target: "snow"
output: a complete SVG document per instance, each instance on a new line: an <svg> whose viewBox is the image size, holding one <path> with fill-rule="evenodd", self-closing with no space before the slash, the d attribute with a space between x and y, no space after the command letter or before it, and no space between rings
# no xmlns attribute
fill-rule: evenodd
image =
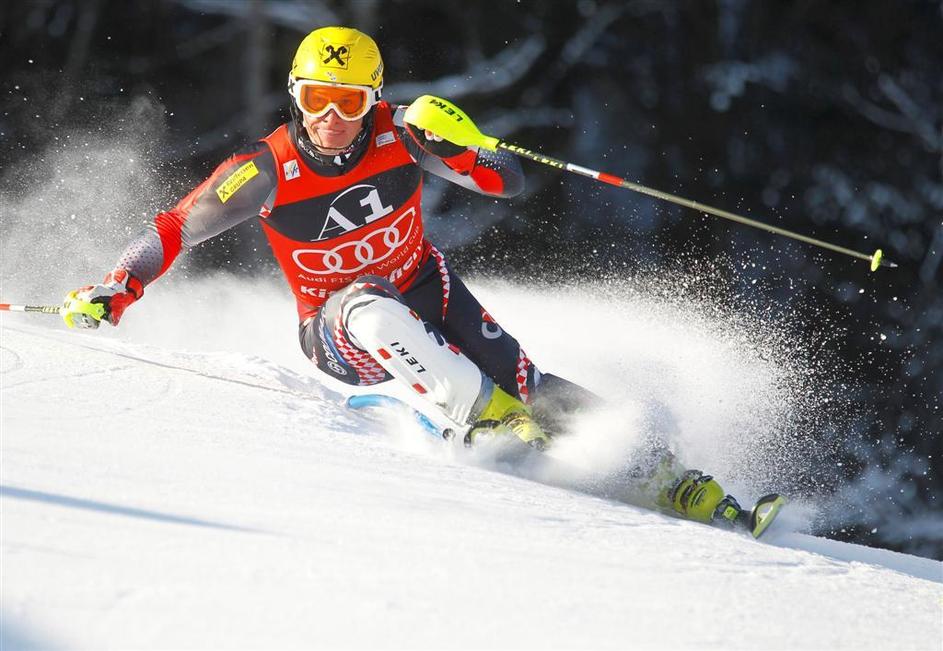
<svg viewBox="0 0 943 651"><path fill-rule="evenodd" d="M408 428L382 428L362 415L344 410L337 388L320 386L297 347L288 292L263 282L234 284L213 278L197 282L160 281L118 328L83 334L61 330L53 317L3 314L0 325L2 377L0 489L3 648L468 648L480 647L940 649L943 639L943 563L819 538L802 533L803 503L790 505L763 542L526 477L526 473L448 447ZM578 289L549 292L480 281L473 288L501 324L518 335L543 366L622 399L618 416L626 429L640 429L653 411L668 417L687 453L719 477L736 467L718 448L738 448L730 429L753 432L765 423L781 434L798 407L788 390L789 360L770 356L734 326L717 326L690 309L642 297L587 299ZM603 472L631 447L631 440L583 431L553 453L559 462ZM764 477L750 477L731 484L753 499L764 487ZM597 336L572 340L572 328L589 316Z"/></svg>

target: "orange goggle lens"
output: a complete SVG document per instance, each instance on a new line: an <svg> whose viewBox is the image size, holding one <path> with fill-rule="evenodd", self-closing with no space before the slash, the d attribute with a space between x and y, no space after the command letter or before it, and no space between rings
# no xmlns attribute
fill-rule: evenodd
<svg viewBox="0 0 943 651"><path fill-rule="evenodd" d="M299 107L305 112L315 116L319 116L325 113L333 106L342 118L353 120L363 116L370 106L367 90L340 86L326 86L310 84L305 84L300 87L297 97Z"/></svg>

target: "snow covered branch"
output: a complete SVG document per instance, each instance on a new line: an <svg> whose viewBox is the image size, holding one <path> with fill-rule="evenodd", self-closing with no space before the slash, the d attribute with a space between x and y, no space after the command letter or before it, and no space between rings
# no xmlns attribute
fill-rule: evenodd
<svg viewBox="0 0 943 651"><path fill-rule="evenodd" d="M280 27L291 29L303 34L310 32L313 26L342 23L337 13L332 10L327 3L316 0L268 0L264 2L219 2L219 0L173 0L179 4L194 12L245 18L255 11L263 12L267 21Z"/></svg>
<svg viewBox="0 0 943 651"><path fill-rule="evenodd" d="M386 85L384 95L392 101L407 103L419 96L425 94L439 95L454 100L473 94L495 93L513 85L527 73L546 48L546 42L541 34L527 37L513 46L506 48L494 57L474 64L464 72L429 81L395 83Z"/></svg>

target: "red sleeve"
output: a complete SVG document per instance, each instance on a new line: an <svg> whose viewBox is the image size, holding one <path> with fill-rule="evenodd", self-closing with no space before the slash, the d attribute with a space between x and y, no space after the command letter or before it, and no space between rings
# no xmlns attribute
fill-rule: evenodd
<svg viewBox="0 0 943 651"><path fill-rule="evenodd" d="M506 189L505 180L501 172L486 165L479 165L479 152L475 150L468 150L456 156L441 159L449 168L460 174L469 176L483 193L497 195L504 195Z"/></svg>

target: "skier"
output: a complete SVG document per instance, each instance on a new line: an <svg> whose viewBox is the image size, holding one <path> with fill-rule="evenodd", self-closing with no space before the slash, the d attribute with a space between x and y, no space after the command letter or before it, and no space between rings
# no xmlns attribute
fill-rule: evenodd
<svg viewBox="0 0 943 651"><path fill-rule="evenodd" d="M311 32L298 47L289 75L290 120L267 136L239 150L172 209L160 214L129 244L103 283L78 289L65 297L63 315L68 327L97 328L102 319L116 326L127 308L142 297L146 286L165 273L180 252L256 216L297 300L301 349L320 371L349 385L370 386L396 378L430 401L450 419L469 428L464 441L470 445L483 435L513 435L539 450L546 446L566 415L599 400L584 388L538 369L513 337L490 316L451 268L443 254L424 237L421 208L423 170L482 194L504 198L521 193L523 178L519 162L512 154L461 147L403 121L406 109L380 100L385 70L378 47L370 36L347 27L325 27ZM741 508L708 476L678 467L669 454L651 472L661 506L698 521L734 521Z"/></svg>

